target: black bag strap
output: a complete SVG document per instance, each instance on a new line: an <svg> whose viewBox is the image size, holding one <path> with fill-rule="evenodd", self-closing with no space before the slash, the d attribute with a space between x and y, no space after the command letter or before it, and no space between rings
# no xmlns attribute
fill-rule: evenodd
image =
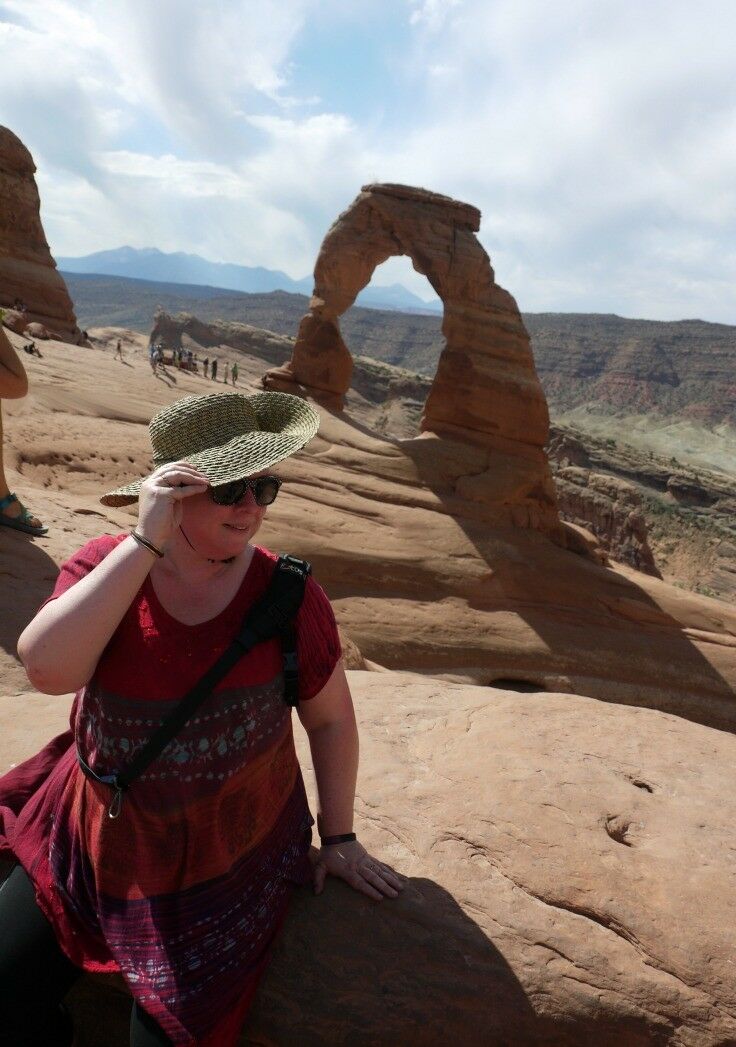
<svg viewBox="0 0 736 1047"><path fill-rule="evenodd" d="M278 560L267 590L248 612L236 637L228 648L181 700L169 716L157 729L124 770L110 775L99 776L76 754L85 775L114 788L115 794L109 813L110 817L118 817L122 800L122 794L163 751L217 685L243 656L260 642L281 636L286 701L293 706L298 705L298 666L294 620L302 603L307 578L311 572L311 564L289 555L281 555Z"/></svg>

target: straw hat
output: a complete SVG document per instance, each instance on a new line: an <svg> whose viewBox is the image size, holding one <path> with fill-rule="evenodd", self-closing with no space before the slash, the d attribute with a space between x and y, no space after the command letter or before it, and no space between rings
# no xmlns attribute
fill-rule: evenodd
<svg viewBox="0 0 736 1047"><path fill-rule="evenodd" d="M152 419L149 426L155 468L170 462L185 460L198 468L215 485L224 484L267 468L297 452L317 433L320 417L306 401L295 395L279 392L265 392L248 396L237 393L215 393L184 398L158 412ZM140 487L146 476L100 497L102 504L110 506L127 505L137 500Z"/></svg>

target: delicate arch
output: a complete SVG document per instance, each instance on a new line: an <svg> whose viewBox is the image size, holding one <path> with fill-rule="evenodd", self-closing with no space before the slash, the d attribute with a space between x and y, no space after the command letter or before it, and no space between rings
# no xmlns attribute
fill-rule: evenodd
<svg viewBox="0 0 736 1047"><path fill-rule="evenodd" d="M314 270L315 284L309 311L301 321L291 361L263 377L265 387L286 389L298 385L332 407L342 408L352 373L352 357L340 334L339 316L352 305L359 292L368 284L376 267L393 255L408 255L417 271L425 276L444 304L443 333L446 341L421 422L422 429L477 442L514 441L542 448L548 438L549 418L546 401L535 370L529 338L513 296L496 284L489 257L475 236L480 226L480 211L475 207L423 189L391 184L368 184L331 227L322 244Z"/></svg>

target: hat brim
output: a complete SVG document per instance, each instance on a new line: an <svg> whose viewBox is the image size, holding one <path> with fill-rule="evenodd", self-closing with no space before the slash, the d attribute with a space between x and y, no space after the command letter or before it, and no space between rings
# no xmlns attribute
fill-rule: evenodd
<svg viewBox="0 0 736 1047"><path fill-rule="evenodd" d="M285 427L281 432L258 430L245 433L223 444L187 456L183 459L200 470L210 481L213 486L221 485L265 469L293 455L303 448L317 433L320 421L319 415L308 405L301 400L298 423L290 426L287 419ZM104 506L121 507L137 502L141 486L151 473L105 494L99 500ZM249 398L253 402L264 396L298 398L285 394L257 394ZM305 413L304 408L309 407L309 411ZM165 463L157 463L156 468Z"/></svg>

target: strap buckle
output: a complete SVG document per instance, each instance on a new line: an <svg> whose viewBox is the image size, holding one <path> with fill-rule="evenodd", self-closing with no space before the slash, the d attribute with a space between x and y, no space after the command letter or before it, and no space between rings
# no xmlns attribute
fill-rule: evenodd
<svg viewBox="0 0 736 1047"><path fill-rule="evenodd" d="M113 819L113 820L118 818L121 812L123 797L123 788L119 785L114 785L114 795L108 810L108 818Z"/></svg>

